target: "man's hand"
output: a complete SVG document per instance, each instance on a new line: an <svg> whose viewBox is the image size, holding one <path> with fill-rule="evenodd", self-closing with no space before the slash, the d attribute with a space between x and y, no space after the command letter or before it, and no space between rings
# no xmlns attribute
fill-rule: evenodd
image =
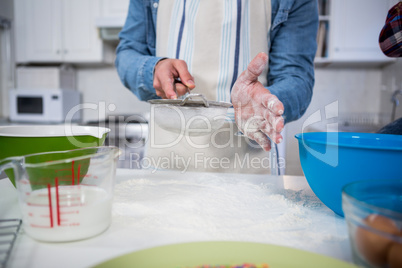
<svg viewBox="0 0 402 268"><path fill-rule="evenodd" d="M238 78L232 89L231 97L235 112L235 118L238 128L248 137L256 141L265 151L269 151L271 148L270 142L267 136L275 143L280 143L284 137L279 133L283 130L284 124L284 120L282 116L284 111L284 107L277 97L273 95L258 81L258 77L263 71L268 62L268 56L264 53L259 53L250 63L247 68Z"/></svg>
<svg viewBox="0 0 402 268"><path fill-rule="evenodd" d="M195 88L194 79L189 72L185 61L176 59L163 59L156 64L154 71L154 76L153 85L156 91L156 95L162 98L167 99L177 99L177 97L186 94L190 88L190 90Z"/></svg>

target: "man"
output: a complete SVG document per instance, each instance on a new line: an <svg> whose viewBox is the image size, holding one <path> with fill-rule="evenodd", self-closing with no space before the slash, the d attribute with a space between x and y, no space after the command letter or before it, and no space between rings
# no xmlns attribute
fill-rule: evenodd
<svg viewBox="0 0 402 268"><path fill-rule="evenodd" d="M312 0L171 0L151 1L131 0L129 11L125 25L120 35L120 43L117 49L116 67L123 83L141 100L160 98L174 99L183 95L190 91L203 94L207 99L225 102L232 102L233 108L228 113L228 119L235 121L239 130L250 139L254 140L266 151L271 149L270 139L276 143L281 142L283 138L280 133L285 123L298 119L305 111L310 103L314 81L314 67L313 62L316 49L316 34L318 26L317 1ZM221 157L239 152L243 155L252 150L249 142L244 146L244 138L235 138L241 140L235 145L230 144L231 150L224 152L213 149L211 154ZM219 138L220 145L233 138L233 132ZM158 140L165 138L170 134L157 129ZM191 146L180 144L178 149L181 154L184 147L188 151ZM210 136L197 143L212 141ZM255 153L263 158L262 152Z"/></svg>

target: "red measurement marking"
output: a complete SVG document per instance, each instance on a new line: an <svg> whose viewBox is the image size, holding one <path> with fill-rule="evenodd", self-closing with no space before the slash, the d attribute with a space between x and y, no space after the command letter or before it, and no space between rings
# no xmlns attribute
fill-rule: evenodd
<svg viewBox="0 0 402 268"><path fill-rule="evenodd" d="M30 224L31 227L38 228L52 228L54 227L46 226L38 225L34 224Z"/></svg>
<svg viewBox="0 0 402 268"><path fill-rule="evenodd" d="M50 223L50 228L53 228L53 222L52 207L51 192L51 185L49 184L47 184L48 192L48 197L49 207Z"/></svg>
<svg viewBox="0 0 402 268"><path fill-rule="evenodd" d="M28 196L31 194L28 192L26 192L25 195Z"/></svg>
<svg viewBox="0 0 402 268"><path fill-rule="evenodd" d="M61 215L66 214L79 214L79 213L78 209L77 211L71 211L65 212L61 212Z"/></svg>
<svg viewBox="0 0 402 268"><path fill-rule="evenodd" d="M33 213L29 213L27 214L31 217L33 217Z"/></svg>
<svg viewBox="0 0 402 268"><path fill-rule="evenodd" d="M79 180L80 176L80 171L81 165L78 165L77 180L77 185L81 184L80 183L80 178Z"/></svg>
<svg viewBox="0 0 402 268"><path fill-rule="evenodd" d="M45 204L41 204L29 203L28 201L27 205L29 206L42 207L47 207L49 206Z"/></svg>
<svg viewBox="0 0 402 268"><path fill-rule="evenodd" d="M37 180L34 182L29 182L33 185L42 185L46 184L50 179L51 181L51 178L41 178Z"/></svg>
<svg viewBox="0 0 402 268"><path fill-rule="evenodd" d="M88 178L98 179L98 177L96 176L92 176L91 174L87 174L83 176L87 178L90 177Z"/></svg>
<svg viewBox="0 0 402 268"><path fill-rule="evenodd" d="M56 200L57 218L58 225L60 226L60 208L59 191L59 186L58 179L56 176L55 180L56 196Z"/></svg>
<svg viewBox="0 0 402 268"><path fill-rule="evenodd" d="M71 227L80 226L80 223L71 223L67 224L61 224L60 227Z"/></svg>
<svg viewBox="0 0 402 268"><path fill-rule="evenodd" d="M73 186L75 182L74 177L74 159L72 162L71 173L72 171L72 184Z"/></svg>

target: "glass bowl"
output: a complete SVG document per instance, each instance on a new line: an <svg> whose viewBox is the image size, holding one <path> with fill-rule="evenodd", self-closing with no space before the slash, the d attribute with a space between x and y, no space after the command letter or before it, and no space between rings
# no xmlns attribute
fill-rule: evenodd
<svg viewBox="0 0 402 268"><path fill-rule="evenodd" d="M356 264L365 267L386 267L391 268L398 267L402 267L402 180L368 180L364 181L358 181L345 185L342 190L342 206L348 228L353 258Z"/></svg>

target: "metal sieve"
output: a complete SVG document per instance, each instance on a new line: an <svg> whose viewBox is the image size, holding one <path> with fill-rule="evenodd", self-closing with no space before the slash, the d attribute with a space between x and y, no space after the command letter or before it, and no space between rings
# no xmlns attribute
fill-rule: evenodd
<svg viewBox="0 0 402 268"><path fill-rule="evenodd" d="M226 115L228 109L233 104L226 102L208 101L203 94L188 94L182 99L177 99L173 100L169 99L157 99L148 101L151 105L151 116L150 121L167 131L194 136L199 136L206 135L220 128L228 118Z"/></svg>

